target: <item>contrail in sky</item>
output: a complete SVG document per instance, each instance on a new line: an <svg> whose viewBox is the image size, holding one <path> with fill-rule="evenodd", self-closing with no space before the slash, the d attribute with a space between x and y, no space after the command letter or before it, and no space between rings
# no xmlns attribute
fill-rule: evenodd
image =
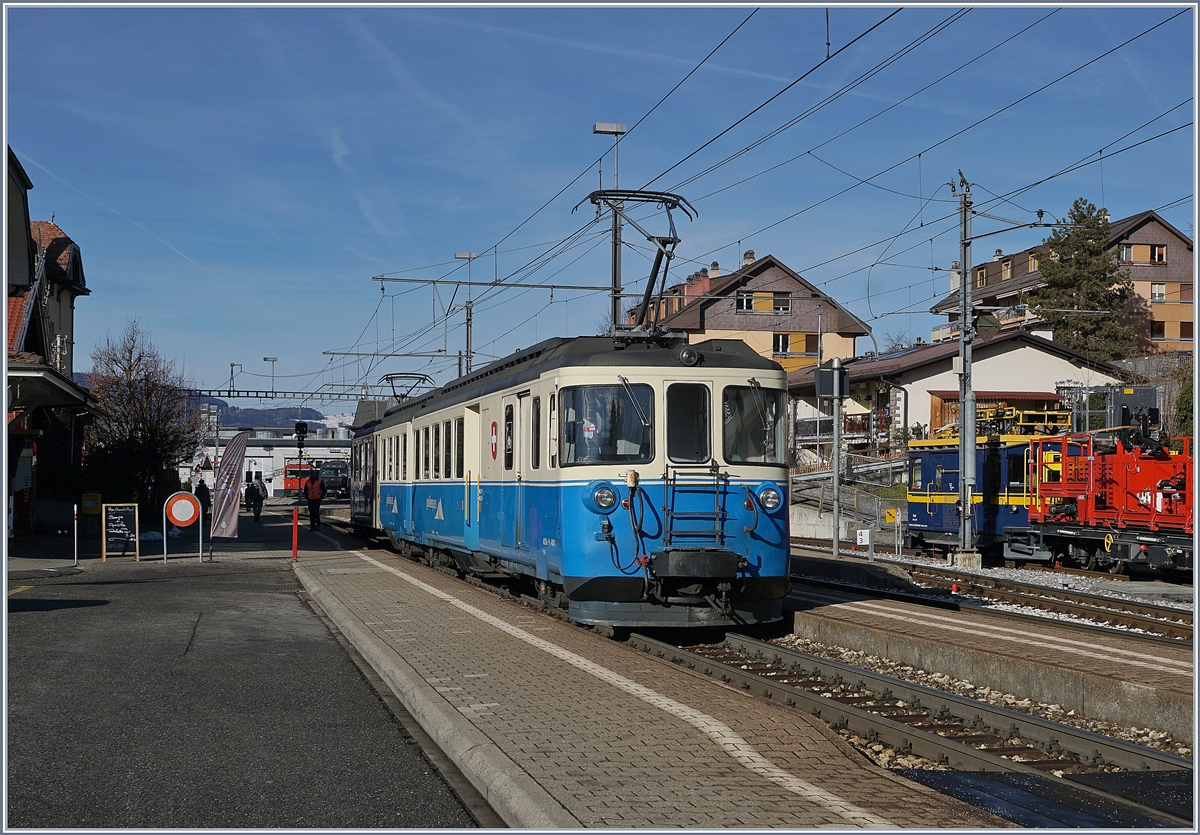
<svg viewBox="0 0 1200 835"><path fill-rule="evenodd" d="M144 226L114 208L103 203L75 187L55 173L21 152L18 158L31 163L52 177L65 186L105 209L112 212L135 226L192 264L198 266L196 261L166 241L156 235Z"/></svg>

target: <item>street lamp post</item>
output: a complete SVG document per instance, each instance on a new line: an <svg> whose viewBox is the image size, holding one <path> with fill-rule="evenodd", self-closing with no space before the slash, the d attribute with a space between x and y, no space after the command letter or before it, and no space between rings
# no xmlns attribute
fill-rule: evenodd
<svg viewBox="0 0 1200 835"><path fill-rule="evenodd" d="M473 252L456 252L454 255L455 259L467 261L468 267L467 298L465 307L466 313L466 333L465 366L467 375L472 371L472 339L473 317L473 304L471 290L472 286L471 277L471 264L477 254Z"/></svg>
<svg viewBox="0 0 1200 835"><path fill-rule="evenodd" d="M613 216L612 249L612 321L611 330L615 334L621 319L622 298L621 257L621 222L619 208L623 208L623 203L618 203L614 205ZM619 189L619 138L627 132L627 125L620 123L594 123L593 134L614 136L614 191Z"/></svg>
<svg viewBox="0 0 1200 835"><path fill-rule="evenodd" d="M271 390L273 395L275 390L274 375L275 364L279 358L275 357L264 357L263 361L271 363Z"/></svg>

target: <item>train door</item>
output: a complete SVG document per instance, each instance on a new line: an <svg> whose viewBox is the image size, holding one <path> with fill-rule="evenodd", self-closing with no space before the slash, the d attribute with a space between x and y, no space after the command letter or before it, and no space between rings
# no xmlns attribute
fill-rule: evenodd
<svg viewBox="0 0 1200 835"><path fill-rule="evenodd" d="M500 452L502 466L500 471L501 493L501 520L500 539L503 546L516 547L520 540L520 501L519 492L521 472L520 459L519 429L521 405L520 399L514 396L506 396L502 401L500 428Z"/></svg>
<svg viewBox="0 0 1200 835"><path fill-rule="evenodd" d="M461 447L463 458L462 473L465 503L464 510L464 539L468 548L475 550L479 549L480 529L479 523L482 504L481 473L480 412L478 404L465 408L461 431L462 435Z"/></svg>

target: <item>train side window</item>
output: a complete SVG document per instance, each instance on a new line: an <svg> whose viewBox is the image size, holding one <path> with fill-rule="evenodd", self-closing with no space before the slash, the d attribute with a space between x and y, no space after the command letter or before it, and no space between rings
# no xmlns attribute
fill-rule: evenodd
<svg viewBox="0 0 1200 835"><path fill-rule="evenodd" d="M392 436L388 438L387 447L387 480L391 481L395 479L395 451L396 437Z"/></svg>
<svg viewBox="0 0 1200 835"><path fill-rule="evenodd" d="M541 397L534 397L532 401L531 412L532 416L531 421L531 465L533 469L538 469L540 465L541 418Z"/></svg>
<svg viewBox="0 0 1200 835"><path fill-rule="evenodd" d="M464 473L465 442L464 437L464 431L465 423L464 418L457 418L455 421L455 478L462 478Z"/></svg>
<svg viewBox="0 0 1200 835"><path fill-rule="evenodd" d="M408 451L408 434L405 430L400 437L401 441L400 458L400 470L401 480L407 480L408 474L408 461L407 457Z"/></svg>
<svg viewBox="0 0 1200 835"><path fill-rule="evenodd" d="M441 433L439 428L436 424L432 427L433 443L432 451L433 465L433 478L437 479L441 477Z"/></svg>
<svg viewBox="0 0 1200 835"><path fill-rule="evenodd" d="M452 468L452 459L453 451L451 433L451 422L448 420L443 422L443 469L444 477L448 479L451 478Z"/></svg>
<svg viewBox="0 0 1200 835"><path fill-rule="evenodd" d="M427 479L430 478L430 427L427 426L422 429L422 470L423 478Z"/></svg>
<svg viewBox="0 0 1200 835"><path fill-rule="evenodd" d="M671 384L667 391L667 450L669 460L679 463L706 463L710 457L710 442L711 430L709 414L709 394L707 386L700 384L679 384Z"/></svg>
<svg viewBox="0 0 1200 835"><path fill-rule="evenodd" d="M1008 472L1007 477L1010 486L1024 486L1026 483L1026 478L1025 459L1024 452L1017 452L1015 453L1010 453L1007 457Z"/></svg>
<svg viewBox="0 0 1200 835"><path fill-rule="evenodd" d="M549 466L553 468L557 467L557 453L558 441L556 432L557 418L555 410L555 395L551 393L549 401L549 427L548 436L550 445L549 458Z"/></svg>
<svg viewBox="0 0 1200 835"><path fill-rule="evenodd" d="M504 417L504 470L513 470L513 453L514 449L513 426L513 406L510 404L505 406Z"/></svg>
<svg viewBox="0 0 1200 835"><path fill-rule="evenodd" d="M909 489L918 491L923 489L922 471L922 460L919 458L914 458L910 463Z"/></svg>

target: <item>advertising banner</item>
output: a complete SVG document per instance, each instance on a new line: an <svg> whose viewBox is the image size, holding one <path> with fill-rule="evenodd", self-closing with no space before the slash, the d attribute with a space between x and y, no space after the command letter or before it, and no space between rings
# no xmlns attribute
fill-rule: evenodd
<svg viewBox="0 0 1200 835"><path fill-rule="evenodd" d="M211 525L211 538L236 538L238 534L238 519L243 483L243 464L250 431L243 431L234 436L228 443L220 460L214 481L213 494L213 507Z"/></svg>

